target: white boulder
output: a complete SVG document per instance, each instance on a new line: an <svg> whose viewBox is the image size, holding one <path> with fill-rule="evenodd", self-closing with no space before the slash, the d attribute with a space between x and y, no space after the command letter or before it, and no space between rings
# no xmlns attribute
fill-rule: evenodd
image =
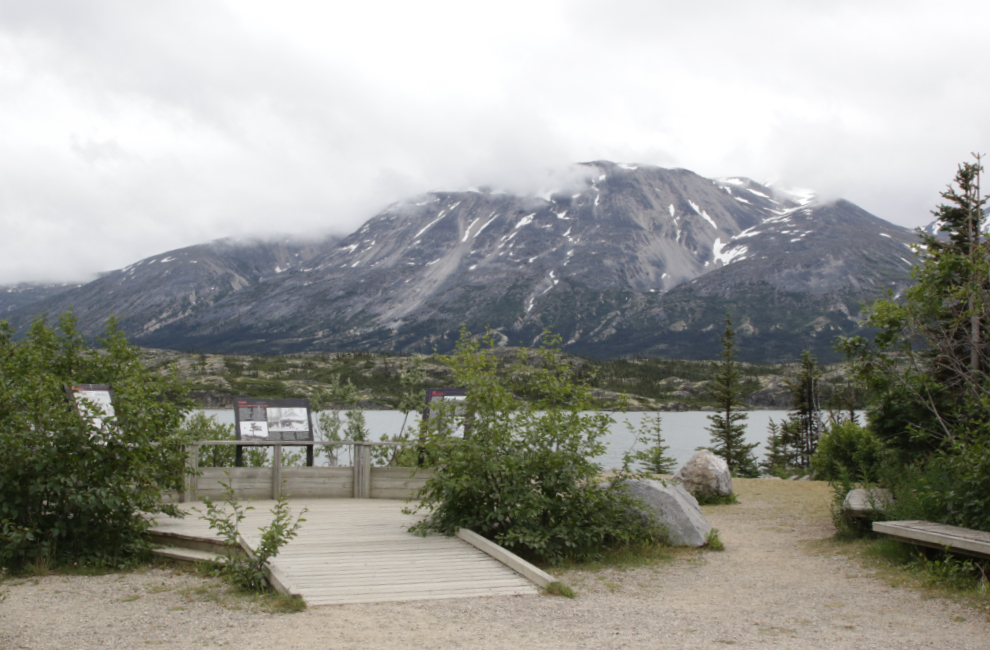
<svg viewBox="0 0 990 650"><path fill-rule="evenodd" d="M653 480L638 480L626 479L625 483L633 495L642 500L646 508L644 514L655 519L667 529L670 544L677 546L686 546L699 547L704 545L712 528L702 514L697 500L680 485L668 485L661 481Z"/></svg>
<svg viewBox="0 0 990 650"><path fill-rule="evenodd" d="M726 461L708 450L699 450L674 474L673 479L680 482L686 490L695 496L701 495L712 496L729 496L733 491L731 474Z"/></svg>

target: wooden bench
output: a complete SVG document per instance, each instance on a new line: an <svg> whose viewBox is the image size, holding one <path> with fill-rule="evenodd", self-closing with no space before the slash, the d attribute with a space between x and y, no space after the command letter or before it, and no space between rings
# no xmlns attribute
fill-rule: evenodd
<svg viewBox="0 0 990 650"><path fill-rule="evenodd" d="M990 533L959 527L923 521L892 521L874 522L872 526L875 532L885 534L898 541L940 549L948 549L953 553L969 555L990 560Z"/></svg>

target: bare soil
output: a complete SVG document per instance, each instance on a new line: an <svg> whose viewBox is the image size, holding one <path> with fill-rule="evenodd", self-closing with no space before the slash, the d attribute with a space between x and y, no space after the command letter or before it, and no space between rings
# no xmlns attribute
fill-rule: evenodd
<svg viewBox="0 0 990 650"><path fill-rule="evenodd" d="M0 648L176 648L226 646L233 648L675 648L747 647L798 648L942 648L986 650L990 645L990 623L983 614L946 599L930 597L914 589L890 587L859 561L834 552L834 546L820 542L834 533L828 515L829 490L824 483L737 479L738 505L704 507L706 517L720 532L725 552L682 552L672 560L633 568L584 568L559 572L561 579L574 587L578 598L526 596L319 607L297 614L266 614L255 602L233 596L215 581L170 568L94 577L56 575L7 581L8 598L0 606Z"/></svg>

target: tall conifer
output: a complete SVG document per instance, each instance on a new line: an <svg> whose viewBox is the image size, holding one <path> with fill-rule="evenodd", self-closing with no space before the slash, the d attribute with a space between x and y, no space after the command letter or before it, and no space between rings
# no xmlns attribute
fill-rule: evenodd
<svg viewBox="0 0 990 650"><path fill-rule="evenodd" d="M741 390L741 374L735 359L735 334L731 325L731 317L727 313L725 333L720 338L723 348L719 356L722 360L714 363L716 375L706 391L716 401L718 412L707 417L712 423L707 429L711 435L711 450L726 461L732 474L743 477L755 477L759 475L753 450L760 443L745 443L745 423L748 415L742 410L743 404Z"/></svg>

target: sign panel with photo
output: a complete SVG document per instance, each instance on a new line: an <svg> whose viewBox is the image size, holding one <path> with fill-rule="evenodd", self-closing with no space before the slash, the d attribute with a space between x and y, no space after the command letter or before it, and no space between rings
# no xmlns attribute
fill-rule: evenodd
<svg viewBox="0 0 990 650"><path fill-rule="evenodd" d="M112 391L110 385L77 384L69 386L65 386L65 390L77 412L93 424L95 428L102 430L106 419L115 417L115 412L112 401Z"/></svg>
<svg viewBox="0 0 990 650"><path fill-rule="evenodd" d="M431 411L430 403L447 402L462 403L466 401L466 389L458 388L432 388L426 390L426 407L423 412L423 420L430 419ZM455 404L452 415L456 418L461 419L461 423L451 430L450 434L452 437L463 438L465 434L465 426L463 422L463 418L466 413L466 405L462 404ZM433 411L437 411L436 406Z"/></svg>
<svg viewBox="0 0 990 650"><path fill-rule="evenodd" d="M252 398L240 397L235 401L235 429L238 440L271 441L314 441L309 399L278 399Z"/></svg>

